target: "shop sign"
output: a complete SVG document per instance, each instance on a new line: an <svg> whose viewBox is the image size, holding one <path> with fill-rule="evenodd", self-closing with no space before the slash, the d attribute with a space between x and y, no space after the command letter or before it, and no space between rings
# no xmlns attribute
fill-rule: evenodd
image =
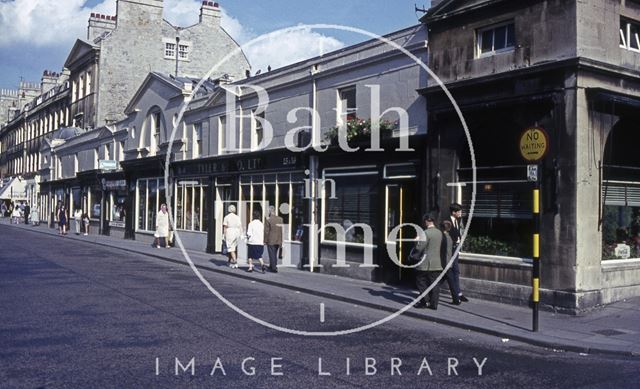
<svg viewBox="0 0 640 389"><path fill-rule="evenodd" d="M631 248L629 245L625 244L617 244L614 253L617 258L625 259L629 259L631 255Z"/></svg>
<svg viewBox="0 0 640 389"><path fill-rule="evenodd" d="M104 186L106 190L126 190L127 188L127 184L126 180L108 180L104 181Z"/></svg>
<svg viewBox="0 0 640 389"><path fill-rule="evenodd" d="M294 154L287 154L280 157L254 156L242 158L206 161L202 161L182 164L175 167L176 176L195 175L200 175L204 176L208 175L234 173L243 173L263 170L288 169L300 167L304 159L299 156Z"/></svg>
<svg viewBox="0 0 640 389"><path fill-rule="evenodd" d="M533 162L540 161L546 154L549 148L549 139L547 133L541 127L532 127L525 130L520 137L519 148L521 155L526 161Z"/></svg>
<svg viewBox="0 0 640 389"><path fill-rule="evenodd" d="M182 180L184 181L178 181L178 186L198 186L200 185L200 181L196 180L192 180L186 181Z"/></svg>
<svg viewBox="0 0 640 389"><path fill-rule="evenodd" d="M123 228L125 228L125 222L119 221L110 221L109 224L110 227Z"/></svg>
<svg viewBox="0 0 640 389"><path fill-rule="evenodd" d="M100 160L99 163L99 169L102 170L117 170L118 168L118 162L114 160Z"/></svg>

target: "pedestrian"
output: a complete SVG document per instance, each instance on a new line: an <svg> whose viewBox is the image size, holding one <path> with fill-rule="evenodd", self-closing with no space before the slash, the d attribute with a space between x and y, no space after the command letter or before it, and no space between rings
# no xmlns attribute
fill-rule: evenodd
<svg viewBox="0 0 640 389"><path fill-rule="evenodd" d="M467 302L469 301L463 294L460 288L459 277L459 255L455 255L451 268L447 272L445 276L449 287L452 298L452 304L458 305L462 302ZM452 252L455 252L460 244L463 231L464 228L462 220L462 206L457 203L452 203L450 206L450 217L449 219L452 225L449 234L453 242Z"/></svg>
<svg viewBox="0 0 640 389"><path fill-rule="evenodd" d="M4 201L2 201L2 203L0 205L0 216L4 218L5 217L7 216L7 207Z"/></svg>
<svg viewBox="0 0 640 389"><path fill-rule="evenodd" d="M84 236L88 236L90 232L90 221L89 214L87 213L83 213L81 217L82 217L82 221L84 226Z"/></svg>
<svg viewBox="0 0 640 389"><path fill-rule="evenodd" d="M261 268L261 272L265 274L265 266L262 258L264 250L264 226L261 220L261 215L260 211L253 211L253 219L249 224L247 228L248 260L249 267L247 271L252 273L253 269L253 260L259 260Z"/></svg>
<svg viewBox="0 0 640 389"><path fill-rule="evenodd" d="M276 215L274 206L269 206L269 216L266 220L264 227L264 233L269 259L269 270L277 274L278 252L282 246L282 226L284 222L282 217Z"/></svg>
<svg viewBox="0 0 640 389"><path fill-rule="evenodd" d="M29 223L29 219L31 211L31 209L29 203L25 203L27 204L24 207L24 222L27 226Z"/></svg>
<svg viewBox="0 0 640 389"><path fill-rule="evenodd" d="M39 208L37 205L33 205L35 206L31 209L31 215L32 226L39 226L40 222L39 212Z"/></svg>
<svg viewBox="0 0 640 389"><path fill-rule="evenodd" d="M441 232L443 233L442 250L441 255L442 253L442 264L443 270L447 265L450 260L451 260L453 252L453 241L450 235L450 232L452 228L452 224L450 220L444 220L440 225ZM441 283L444 282L444 278Z"/></svg>
<svg viewBox="0 0 640 389"><path fill-rule="evenodd" d="M81 233L81 225L83 222L83 213L81 209L76 209L74 212L75 235L80 235Z"/></svg>
<svg viewBox="0 0 640 389"><path fill-rule="evenodd" d="M17 206L16 205L13 209L12 216L12 223L14 224L18 224L21 217L21 212L19 207Z"/></svg>
<svg viewBox="0 0 640 389"><path fill-rule="evenodd" d="M434 215L428 214L423 217L425 240L417 243L411 255L422 259L415 268L416 286L421 296L431 285L431 291L416 304L416 308L429 308L437 311L439 295L439 285L433 285L439 274L443 271L442 262L442 247L443 233L437 229L435 223L436 219Z"/></svg>
<svg viewBox="0 0 640 389"><path fill-rule="evenodd" d="M228 263L231 268L238 268L237 259L237 248L241 234L242 228L240 217L236 213L236 206L232 204L228 206L228 213L223 220L223 234L224 240L223 244L226 245L228 259Z"/></svg>
<svg viewBox="0 0 640 389"><path fill-rule="evenodd" d="M169 247L167 239L169 235L169 217L166 204L162 204L159 212L156 217L156 230L154 236L155 237L154 242L156 248L164 247L168 249Z"/></svg>
<svg viewBox="0 0 640 389"><path fill-rule="evenodd" d="M57 217L59 228L59 234L61 235L65 235L67 234L66 230L68 221L68 216L64 205L61 205L58 211Z"/></svg>

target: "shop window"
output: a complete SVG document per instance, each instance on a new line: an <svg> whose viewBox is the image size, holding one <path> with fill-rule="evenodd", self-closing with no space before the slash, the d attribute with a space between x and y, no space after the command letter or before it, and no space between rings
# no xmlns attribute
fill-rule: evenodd
<svg viewBox="0 0 640 389"><path fill-rule="evenodd" d="M100 219L101 215L101 211L102 191L99 189L91 189L90 196L90 208L89 212L90 218L95 219Z"/></svg>
<svg viewBox="0 0 640 389"><path fill-rule="evenodd" d="M640 51L640 22L629 20L630 19L621 18L620 23L619 37L620 39L620 47L633 51Z"/></svg>
<svg viewBox="0 0 640 389"><path fill-rule="evenodd" d="M323 219L322 226L331 223L336 223L347 229L355 224L367 224L373 231L373 242L376 238L376 225L378 218L378 172L374 170L340 171L327 169L324 173L324 178L328 184L324 186L326 192L322 195L323 201ZM364 231L360 228L352 228L346 234L345 239L347 243L356 244L361 244L365 243ZM334 230L330 228L322 229L322 241L336 241L336 235ZM331 198L327 194L331 189L327 186L335 186L335 198Z"/></svg>
<svg viewBox="0 0 640 389"><path fill-rule="evenodd" d="M603 184L601 188L602 204L601 226L602 236L602 260L640 258L640 167L640 157L637 152L637 145L640 139L632 120L621 120L612 130L607 140L604 153L604 161L602 169Z"/></svg>
<svg viewBox="0 0 640 389"><path fill-rule="evenodd" d="M513 22L509 22L477 30L477 52L479 57L491 55L502 52L513 50L516 44L515 33L515 26Z"/></svg>
<svg viewBox="0 0 640 389"><path fill-rule="evenodd" d="M126 202L127 194L126 190L118 190L111 193L111 210L110 221L113 222L112 225L123 227L125 222L126 214Z"/></svg>
<svg viewBox="0 0 640 389"><path fill-rule="evenodd" d="M508 182L482 180L476 186L476 199L472 223L463 247L464 252L479 254L525 258L530 258L532 251L531 237L533 233L532 205L532 185L527 180ZM463 222L466 222L471 205L472 191L472 183L468 182L461 187L463 212Z"/></svg>

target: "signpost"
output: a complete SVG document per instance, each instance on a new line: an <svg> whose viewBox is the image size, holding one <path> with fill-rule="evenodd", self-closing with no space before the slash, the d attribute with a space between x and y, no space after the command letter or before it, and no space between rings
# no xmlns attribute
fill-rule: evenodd
<svg viewBox="0 0 640 389"><path fill-rule="evenodd" d="M547 133L540 127L535 127L527 128L522 134L520 138L519 147L520 152L524 160L530 163L536 163L527 165L527 179L534 183L533 192L533 199L532 210L534 223L532 256L533 262L532 277L533 331L537 332L539 328L539 298L540 276L540 221L541 215L540 208L540 174L541 172L539 163L545 156L549 148L549 139Z"/></svg>

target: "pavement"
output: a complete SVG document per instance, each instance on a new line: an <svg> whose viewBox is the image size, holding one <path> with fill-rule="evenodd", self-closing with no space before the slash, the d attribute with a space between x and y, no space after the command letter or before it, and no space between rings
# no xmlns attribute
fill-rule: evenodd
<svg viewBox="0 0 640 389"><path fill-rule="evenodd" d="M499 337L505 342L512 340L546 348L560 352L565 351L588 354L605 354L640 357L640 297L608 305L578 316L541 311L538 333L531 330L532 313L530 308L474 299L459 306L451 305L447 293L442 293L438 311L411 308L404 312L405 316ZM229 269L225 257L196 251L187 251L194 265L200 270L246 279L303 293L358 305L392 313L404 308L418 294L412 289L287 268L280 268L277 274L271 273L247 272L243 269ZM158 249L142 242L98 235L80 236L70 234L59 238L77 240L148 256L165 261L189 266L180 249ZM36 227L18 224L11 227L42 234L57 235L57 230L43 225ZM8 219L2 219L0 223L9 225Z"/></svg>

